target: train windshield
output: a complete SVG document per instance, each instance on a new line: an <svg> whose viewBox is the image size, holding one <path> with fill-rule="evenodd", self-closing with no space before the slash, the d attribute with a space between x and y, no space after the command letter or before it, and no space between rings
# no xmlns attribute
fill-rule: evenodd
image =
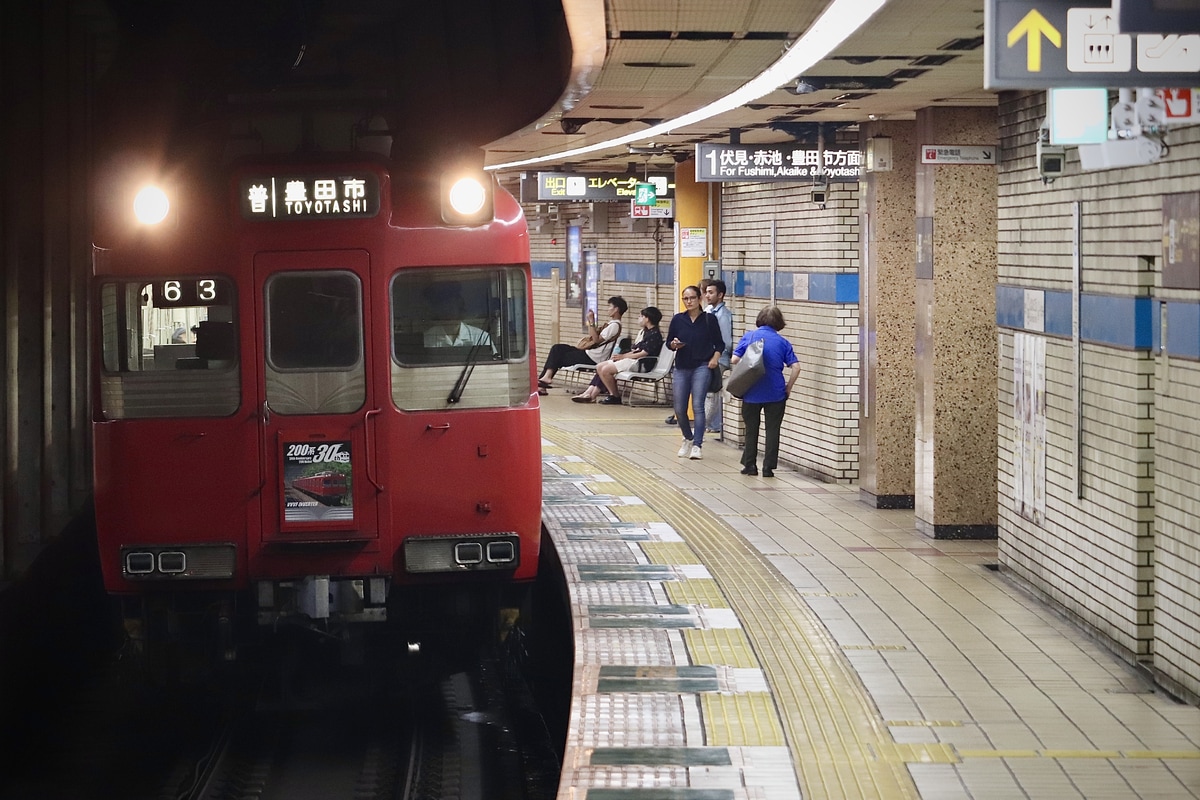
<svg viewBox="0 0 1200 800"><path fill-rule="evenodd" d="M224 416L236 412L241 394L232 282L221 277L188 277L105 283L99 290L101 338L102 388L101 411L107 419L185 416Z"/></svg>
<svg viewBox="0 0 1200 800"><path fill-rule="evenodd" d="M524 274L519 269L419 270L398 273L393 280L391 290L393 350L396 361L407 366L465 364L474 361L508 361L525 359L528 346Z"/></svg>
<svg viewBox="0 0 1200 800"><path fill-rule="evenodd" d="M521 268L496 266L400 270L393 276L390 288L390 307L392 342L392 397L397 407L405 409L460 407L499 407L526 404L529 399L529 333L527 275Z"/></svg>

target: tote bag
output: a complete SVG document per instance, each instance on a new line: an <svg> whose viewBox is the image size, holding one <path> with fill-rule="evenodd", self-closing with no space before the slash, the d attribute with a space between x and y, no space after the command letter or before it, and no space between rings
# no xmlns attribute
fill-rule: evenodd
<svg viewBox="0 0 1200 800"><path fill-rule="evenodd" d="M726 389L732 395L741 399L765 374L765 365L763 358L764 340L760 338L751 342L738 362L734 364L726 381Z"/></svg>

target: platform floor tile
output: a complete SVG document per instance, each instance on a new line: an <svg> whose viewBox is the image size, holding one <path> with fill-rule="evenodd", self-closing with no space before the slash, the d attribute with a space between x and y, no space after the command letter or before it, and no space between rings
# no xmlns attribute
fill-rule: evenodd
<svg viewBox="0 0 1200 800"><path fill-rule="evenodd" d="M677 459L678 430L662 424L664 409L599 408L543 397L545 520L567 574L576 622L575 694L559 796L564 800L853 800L907 798L911 800L1200 800L1200 708L1174 702L1068 622L985 566L997 562L995 542L931 540L917 532L912 510L875 510L860 502L856 486L819 484L782 465L772 480L739 476L738 449L712 441L702 462ZM725 749L730 765L705 761Z"/></svg>

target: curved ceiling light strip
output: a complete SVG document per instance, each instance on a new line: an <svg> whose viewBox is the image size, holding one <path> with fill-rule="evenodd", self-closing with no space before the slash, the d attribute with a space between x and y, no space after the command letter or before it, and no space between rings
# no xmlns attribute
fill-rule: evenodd
<svg viewBox="0 0 1200 800"><path fill-rule="evenodd" d="M697 123L737 108L761 97L792 81L825 57L861 27L886 4L889 0L835 0L826 10L780 59L755 78L727 96L687 114L641 131L603 142L548 155L485 167L491 172L551 161L568 160L578 156L624 145L671 133L674 129Z"/></svg>

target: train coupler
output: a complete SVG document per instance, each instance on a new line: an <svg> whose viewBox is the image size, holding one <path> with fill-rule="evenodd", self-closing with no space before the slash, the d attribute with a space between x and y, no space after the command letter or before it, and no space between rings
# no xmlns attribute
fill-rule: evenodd
<svg viewBox="0 0 1200 800"><path fill-rule="evenodd" d="M284 581L257 581L256 586L258 621L261 626L274 625L282 620L301 617L311 621L331 621L343 623L384 622L387 618L386 606L388 579L381 577L359 578L336 578L324 575Z"/></svg>

